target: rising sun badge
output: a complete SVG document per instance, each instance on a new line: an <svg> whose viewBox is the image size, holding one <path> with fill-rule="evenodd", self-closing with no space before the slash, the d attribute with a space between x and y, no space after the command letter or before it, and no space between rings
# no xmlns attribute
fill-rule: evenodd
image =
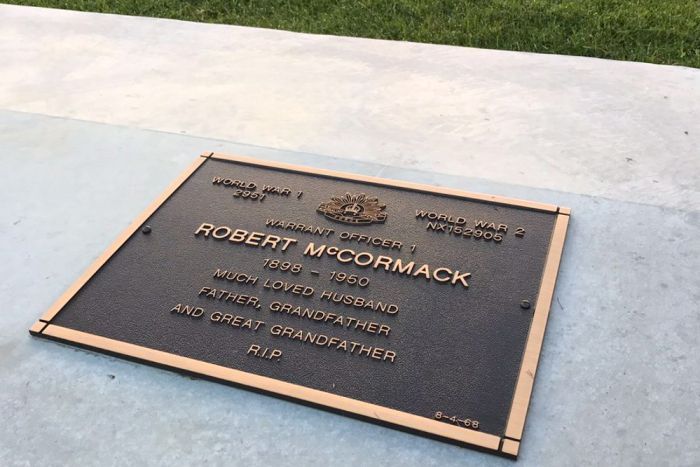
<svg viewBox="0 0 700 467"><path fill-rule="evenodd" d="M369 197L363 193L354 195L347 193L341 197L332 197L330 202L321 203L317 209L318 212L323 214L330 219L339 222L356 225L366 225L374 223L382 223L387 219L387 214L383 212L386 206L380 203L376 197Z"/></svg>

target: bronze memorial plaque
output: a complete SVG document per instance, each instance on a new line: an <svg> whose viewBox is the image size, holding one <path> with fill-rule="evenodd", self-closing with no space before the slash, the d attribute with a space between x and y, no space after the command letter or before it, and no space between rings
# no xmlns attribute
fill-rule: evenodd
<svg viewBox="0 0 700 467"><path fill-rule="evenodd" d="M32 334L300 401L417 433L514 457L518 453L569 218L569 209L551 205L226 155L203 154L84 273L29 330Z"/></svg>

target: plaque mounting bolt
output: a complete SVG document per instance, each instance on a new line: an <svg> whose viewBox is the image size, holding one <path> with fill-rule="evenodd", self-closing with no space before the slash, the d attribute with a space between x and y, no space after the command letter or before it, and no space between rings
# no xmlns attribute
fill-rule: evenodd
<svg viewBox="0 0 700 467"><path fill-rule="evenodd" d="M151 228L149 225L144 225L141 230L143 234L150 234L152 229Z"/></svg>
<svg viewBox="0 0 700 467"><path fill-rule="evenodd" d="M520 303L520 307L523 309L530 309L531 305L529 301L527 300L522 300Z"/></svg>

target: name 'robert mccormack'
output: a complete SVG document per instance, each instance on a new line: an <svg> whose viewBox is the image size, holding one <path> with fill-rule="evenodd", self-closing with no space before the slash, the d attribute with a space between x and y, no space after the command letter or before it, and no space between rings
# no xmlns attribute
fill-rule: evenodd
<svg viewBox="0 0 700 467"><path fill-rule="evenodd" d="M347 264L352 263L360 267L370 267L408 277L422 277L429 281L433 281L442 284L460 285L465 288L469 287L467 280L471 277L471 273L463 272L446 267L434 267L428 264L417 264L413 261L409 261L382 255L377 255L367 252L357 252L351 249L344 249L324 244L316 245L310 241L303 252L305 256L320 258L327 256L334 258L341 264ZM233 229L227 226L217 226L207 223L203 223L195 230L195 235L222 241L227 241L235 245L245 245L259 248L286 251L289 247L298 243L298 239L277 236L260 232L251 232L241 229Z"/></svg>

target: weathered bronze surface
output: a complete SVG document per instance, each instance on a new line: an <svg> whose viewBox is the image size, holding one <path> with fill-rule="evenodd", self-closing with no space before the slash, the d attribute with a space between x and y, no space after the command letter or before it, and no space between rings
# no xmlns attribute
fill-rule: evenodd
<svg viewBox="0 0 700 467"><path fill-rule="evenodd" d="M427 186L208 153L202 156L128 228L29 330L33 334L275 394L446 440L517 457L569 217L568 208Z"/></svg>

